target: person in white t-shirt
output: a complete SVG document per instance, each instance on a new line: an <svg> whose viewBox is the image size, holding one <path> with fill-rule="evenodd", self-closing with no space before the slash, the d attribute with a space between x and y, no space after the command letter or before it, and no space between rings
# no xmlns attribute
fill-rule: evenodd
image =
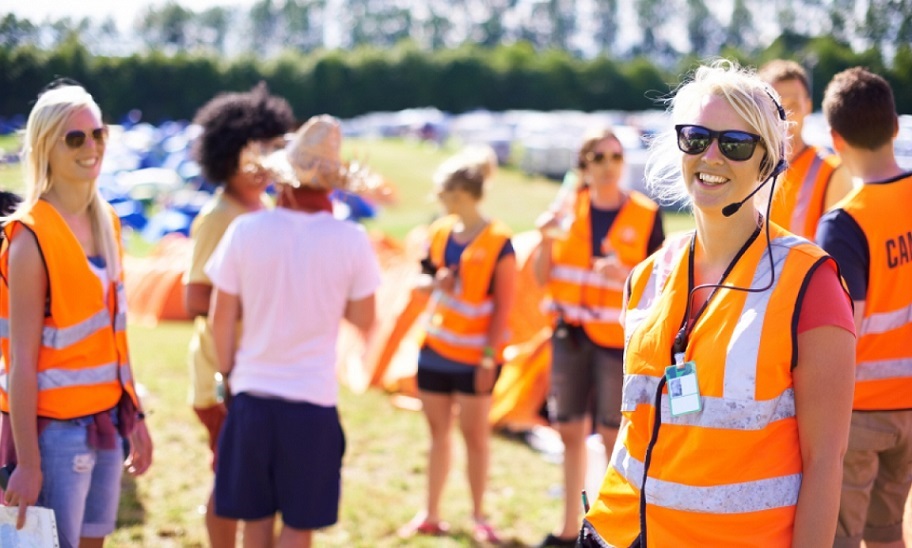
<svg viewBox="0 0 912 548"><path fill-rule="evenodd" d="M278 545L310 546L314 530L336 523L341 485L340 465L346 442L337 413L336 343L341 320L346 319L365 335L375 321L375 292L381 281L379 265L365 230L357 224L338 220L319 206L321 196L345 183L346 175L340 159L341 131L337 120L325 115L312 118L298 131L286 150L278 153L289 169L275 171L278 192L276 209L241 215L229 227L205 269L215 289L209 315L221 372L227 378L232 398L219 444L215 491L215 512L220 516L244 521L244 546L273 545L273 515L280 512L284 523ZM262 166L275 166L276 154L262 160ZM237 345L236 324L242 318L244 326Z"/></svg>

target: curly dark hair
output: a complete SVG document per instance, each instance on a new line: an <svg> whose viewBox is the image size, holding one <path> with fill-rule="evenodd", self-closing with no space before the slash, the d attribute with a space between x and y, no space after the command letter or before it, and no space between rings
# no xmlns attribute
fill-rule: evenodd
<svg viewBox="0 0 912 548"><path fill-rule="evenodd" d="M281 97L270 95L265 82L261 82L248 92L221 93L199 108L192 122L201 126L203 131L194 143L193 154L200 166L204 177L210 182L221 185L237 172L240 151L250 140L265 140L281 136L292 129L296 121L290 104Z"/></svg>

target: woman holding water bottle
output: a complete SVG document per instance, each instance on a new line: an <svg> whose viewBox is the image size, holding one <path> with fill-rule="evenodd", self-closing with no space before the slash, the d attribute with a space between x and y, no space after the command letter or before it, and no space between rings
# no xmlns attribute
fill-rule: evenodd
<svg viewBox="0 0 912 548"><path fill-rule="evenodd" d="M581 182L573 193L562 192L551 209L540 216L537 223L543 241L535 257L535 273L539 283L547 284L554 324L548 412L564 444L564 521L557 533L548 534L540 546L574 546L580 525L580 493L584 486L586 466L586 439L593 429L593 418L609 455L621 420L620 405L622 381L623 331L619 320L624 283L631 269L663 244L664 234L659 207L643 194L620 188L624 165L624 151L621 142L611 130L603 129L587 133L578 154L578 177Z"/></svg>

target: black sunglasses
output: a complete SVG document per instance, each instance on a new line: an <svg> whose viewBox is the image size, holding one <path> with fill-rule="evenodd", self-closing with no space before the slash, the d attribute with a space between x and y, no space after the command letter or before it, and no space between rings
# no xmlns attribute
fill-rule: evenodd
<svg viewBox="0 0 912 548"><path fill-rule="evenodd" d="M601 164L605 160L606 156L604 152L598 151L587 155L587 161L593 163L597 164ZM624 155L619 152L613 152L606 157L616 162L620 162L624 159Z"/></svg>
<svg viewBox="0 0 912 548"><path fill-rule="evenodd" d="M78 149L84 145L88 136L83 130L73 130L66 133L62 139L69 148L74 149ZM100 127L92 130L90 134L95 143L99 146L104 146L108 131L106 127Z"/></svg>
<svg viewBox="0 0 912 548"><path fill-rule="evenodd" d="M758 135L738 130L715 131L698 125L675 125L678 147L684 153L694 155L702 153L709 147L713 140L717 140L721 152L726 158L736 161L745 161L752 157L757 144L763 139Z"/></svg>

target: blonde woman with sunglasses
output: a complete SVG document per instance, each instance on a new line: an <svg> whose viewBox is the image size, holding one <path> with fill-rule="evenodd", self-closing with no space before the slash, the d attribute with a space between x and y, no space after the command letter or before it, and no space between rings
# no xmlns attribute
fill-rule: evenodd
<svg viewBox="0 0 912 548"><path fill-rule="evenodd" d="M136 393L128 355L119 220L111 207L101 198L97 186L108 133L97 104L82 86L64 84L41 93L29 116L25 132L23 154L26 194L21 206L5 220L4 230L8 243L0 255L0 345L4 361L0 381L0 408L3 414L0 435L0 460L7 470L15 466L3 496L4 504L19 507L19 527L23 526L28 505L50 507L55 514L60 546L100 546L115 527L123 466L134 475L145 473L152 461L152 445ZM123 439L129 439L129 453L124 463Z"/></svg>
<svg viewBox="0 0 912 548"><path fill-rule="evenodd" d="M600 434L609 455L621 421L620 406L622 375L623 333L619 318L621 308L623 284L631 268L661 246L664 239L661 215L657 205L645 195L621 188L620 181L624 167L624 149L619 139L610 130L596 130L586 135L578 154L578 176L582 183L563 208L543 213L538 220L542 241L534 259L535 274L540 283L547 283L554 323L548 412L564 444L563 472L565 488L563 522L557 532L549 533L540 546L575 546L582 507L580 500L586 473L586 440L594 427Z"/></svg>
<svg viewBox="0 0 912 548"><path fill-rule="evenodd" d="M647 181L657 193L674 201L685 197L692 205L697 230L669 240L663 248L633 270L625 286L623 424L597 499L587 514L580 537L581 546L833 546L843 458L846 449L853 388L854 324L849 297L841 284L835 261L814 244L768 222L769 198L758 206L749 199L766 184L772 185L786 166L788 122L775 92L751 72L724 60L698 68L669 101L673 126L654 142L647 168Z"/></svg>

